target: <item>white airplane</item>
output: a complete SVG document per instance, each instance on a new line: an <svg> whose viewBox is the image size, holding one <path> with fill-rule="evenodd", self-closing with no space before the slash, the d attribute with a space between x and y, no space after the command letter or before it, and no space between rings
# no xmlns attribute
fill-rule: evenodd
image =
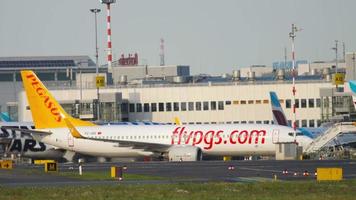
<svg viewBox="0 0 356 200"><path fill-rule="evenodd" d="M33 119L36 130L26 130L30 133L38 140L60 148L80 153L94 156L113 157L158 156L168 157L169 160L182 160L184 161L201 160L202 154L211 155L236 156L251 155L275 155L275 143L282 142L294 142L294 130L290 127L275 125L253 124L232 124L192 125L104 125L100 126L92 123L70 117L32 71L21 71L21 74L28 101L31 109ZM296 138L298 142L307 139L303 135Z"/></svg>

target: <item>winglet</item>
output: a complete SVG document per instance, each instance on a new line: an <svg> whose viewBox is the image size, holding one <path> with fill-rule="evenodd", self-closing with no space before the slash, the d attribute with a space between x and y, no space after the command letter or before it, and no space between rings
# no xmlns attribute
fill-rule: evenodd
<svg viewBox="0 0 356 200"><path fill-rule="evenodd" d="M176 125L181 125L181 121L180 121L179 117L175 117L174 120Z"/></svg>
<svg viewBox="0 0 356 200"><path fill-rule="evenodd" d="M64 118L64 120L66 124L67 125L69 130L71 134L74 138L82 138L82 136L79 131L75 128L68 118Z"/></svg>

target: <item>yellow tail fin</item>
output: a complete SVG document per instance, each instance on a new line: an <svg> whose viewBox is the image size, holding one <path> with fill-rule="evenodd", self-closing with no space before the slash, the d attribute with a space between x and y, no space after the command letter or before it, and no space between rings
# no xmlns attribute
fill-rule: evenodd
<svg viewBox="0 0 356 200"><path fill-rule="evenodd" d="M96 126L93 123L73 118L65 112L65 111L55 99L39 79L33 71L27 70L25 71L21 71L21 74L24 87L30 107L34 123L36 129L55 128L67 127L67 125L63 118L67 118L75 126Z"/></svg>
<svg viewBox="0 0 356 200"><path fill-rule="evenodd" d="M175 120L175 124L178 125L182 125L181 121L180 121L179 117L175 117L174 120Z"/></svg>

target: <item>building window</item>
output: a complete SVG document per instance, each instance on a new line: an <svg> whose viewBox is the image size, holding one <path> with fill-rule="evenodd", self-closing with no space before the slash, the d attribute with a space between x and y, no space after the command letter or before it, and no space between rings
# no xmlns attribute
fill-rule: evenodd
<svg viewBox="0 0 356 200"><path fill-rule="evenodd" d="M269 100L263 100L264 105L265 104L269 104Z"/></svg>
<svg viewBox="0 0 356 200"><path fill-rule="evenodd" d="M218 110L224 110L224 102L223 101L219 101L218 104Z"/></svg>
<svg viewBox="0 0 356 200"><path fill-rule="evenodd" d="M296 120L295 123L296 123L296 127L300 127L299 124L299 120Z"/></svg>
<svg viewBox="0 0 356 200"><path fill-rule="evenodd" d="M301 99L301 108L306 108L307 107L307 103L306 99Z"/></svg>
<svg viewBox="0 0 356 200"><path fill-rule="evenodd" d="M316 107L320 108L321 104L321 102L320 98L317 98L316 101Z"/></svg>
<svg viewBox="0 0 356 200"><path fill-rule="evenodd" d="M253 104L255 102L252 100L248 100L248 104Z"/></svg>
<svg viewBox="0 0 356 200"><path fill-rule="evenodd" d="M301 122L303 123L301 124L303 128L304 127L307 127L307 120L302 120Z"/></svg>
<svg viewBox="0 0 356 200"><path fill-rule="evenodd" d="M241 100L240 103L242 104L246 104L246 101L245 100Z"/></svg>
<svg viewBox="0 0 356 200"><path fill-rule="evenodd" d="M121 112L123 113L127 113L129 108L128 109L129 104L127 103L122 103L121 106ZM90 104L91 109L90 107L91 111L93 109L92 106L94 105Z"/></svg>
<svg viewBox="0 0 356 200"><path fill-rule="evenodd" d="M288 125L293 127L292 124L292 120L288 120Z"/></svg>
<svg viewBox="0 0 356 200"><path fill-rule="evenodd" d="M286 108L291 108L291 100L290 99L286 99Z"/></svg>
<svg viewBox="0 0 356 200"><path fill-rule="evenodd" d="M144 112L149 112L149 103L144 103Z"/></svg>
<svg viewBox="0 0 356 200"><path fill-rule="evenodd" d="M186 102L181 102L181 111L186 111L187 110L187 106Z"/></svg>
<svg viewBox="0 0 356 200"><path fill-rule="evenodd" d="M321 125L321 120L317 120L317 127L320 127Z"/></svg>
<svg viewBox="0 0 356 200"><path fill-rule="evenodd" d="M238 105L240 103L238 102L240 101L237 100L233 101L233 103L234 105Z"/></svg>
<svg viewBox="0 0 356 200"><path fill-rule="evenodd" d="M256 100L256 104L261 104L261 100Z"/></svg>
<svg viewBox="0 0 356 200"><path fill-rule="evenodd" d="M179 111L179 103L178 102L174 102L173 105L174 111Z"/></svg>
<svg viewBox="0 0 356 200"><path fill-rule="evenodd" d="M209 110L209 102L203 102L203 110Z"/></svg>
<svg viewBox="0 0 356 200"><path fill-rule="evenodd" d="M129 112L135 112L135 104L131 103L129 105Z"/></svg>
<svg viewBox="0 0 356 200"><path fill-rule="evenodd" d="M225 101L226 106L227 105L231 105L231 101Z"/></svg>
<svg viewBox="0 0 356 200"><path fill-rule="evenodd" d="M195 107L197 111L201 111L202 105L201 107L201 102L196 102L196 107Z"/></svg>
<svg viewBox="0 0 356 200"><path fill-rule="evenodd" d="M210 102L211 110L216 110L216 103L217 102L214 101Z"/></svg>
<svg viewBox="0 0 356 200"><path fill-rule="evenodd" d="M268 120L263 121L264 124L269 124L271 122Z"/></svg>
<svg viewBox="0 0 356 200"><path fill-rule="evenodd" d="M308 99L308 107L310 108L314 108L314 99Z"/></svg>
<svg viewBox="0 0 356 200"><path fill-rule="evenodd" d="M194 111L194 102L188 102L188 110L190 111Z"/></svg>
<svg viewBox="0 0 356 200"><path fill-rule="evenodd" d="M136 111L138 112L142 112L142 104L138 103L136 105Z"/></svg>
<svg viewBox="0 0 356 200"><path fill-rule="evenodd" d="M151 103L151 112L156 112L157 110L157 103Z"/></svg>
<svg viewBox="0 0 356 200"><path fill-rule="evenodd" d="M166 103L166 111L172 111L172 103L168 102L170 103Z"/></svg>
<svg viewBox="0 0 356 200"><path fill-rule="evenodd" d="M309 120L309 127L315 127L315 121L313 120Z"/></svg>
<svg viewBox="0 0 356 200"><path fill-rule="evenodd" d="M163 112L164 110L164 103L160 103L158 104L159 106L159 112Z"/></svg>

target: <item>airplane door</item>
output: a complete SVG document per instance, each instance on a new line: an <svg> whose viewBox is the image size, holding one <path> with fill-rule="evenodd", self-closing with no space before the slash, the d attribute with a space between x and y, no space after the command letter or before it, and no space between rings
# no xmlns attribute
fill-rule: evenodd
<svg viewBox="0 0 356 200"><path fill-rule="evenodd" d="M68 133L68 138L67 136L68 140L68 146L70 147L74 147L74 139L71 133Z"/></svg>
<svg viewBox="0 0 356 200"><path fill-rule="evenodd" d="M279 141L279 130L278 129L274 129L272 135L272 142L274 143L278 143Z"/></svg>

